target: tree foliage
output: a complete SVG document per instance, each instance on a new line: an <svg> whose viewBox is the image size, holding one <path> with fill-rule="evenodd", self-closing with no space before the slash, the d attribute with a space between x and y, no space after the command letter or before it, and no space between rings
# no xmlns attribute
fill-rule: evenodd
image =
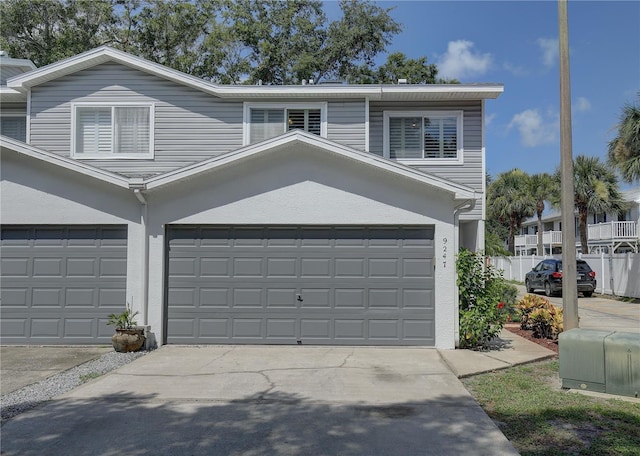
<svg viewBox="0 0 640 456"><path fill-rule="evenodd" d="M639 101L635 104L628 104L623 107L619 123L617 127L617 136L609 143L608 150L608 160L610 164L617 168L621 174L623 179L628 182L640 181L640 92L638 95Z"/></svg>
<svg viewBox="0 0 640 456"><path fill-rule="evenodd" d="M550 174L546 173L541 173L530 176L529 181L529 191L535 202L535 213L537 217L538 235L537 255L544 255L543 240L543 231L542 216L545 209L545 201L553 199L554 195L558 193L559 187Z"/></svg>
<svg viewBox="0 0 640 456"><path fill-rule="evenodd" d="M516 231L520 229L523 221L534 214L536 203L534 198L530 191L530 175L519 169L513 169L513 170L499 174L497 179L489 185L487 199L489 216L495 219L501 224L508 226L508 249L511 254L515 253L515 247L514 243Z"/></svg>
<svg viewBox="0 0 640 456"><path fill-rule="evenodd" d="M10 0L0 2L0 47L14 57L29 59L37 66L43 66L111 42L116 25L117 19L114 13L112 2L104 0L67 0L63 2L48 0L35 1L31 0Z"/></svg>
<svg viewBox="0 0 640 456"><path fill-rule="evenodd" d="M202 78L222 83L296 84L311 79L315 81L338 79L354 83L392 83L403 77L414 83L457 82L438 80L436 64L427 64L426 57L411 59L400 53L391 54L386 63L377 68L375 62L403 27L391 15L391 8L383 8L368 0L340 0L341 18L328 22L320 0L76 0L5 0L0 3L0 44L11 56L30 59L39 67L105 44Z"/></svg>
<svg viewBox="0 0 640 456"><path fill-rule="evenodd" d="M574 204L578 213L581 250L584 255L588 253L587 219L589 213L622 212L626 207L614 172L597 157L589 157L580 155L574 159ZM560 185L561 179L561 171L557 168L554 178L557 184ZM555 206L560 206L560 193L557 193L552 201Z"/></svg>

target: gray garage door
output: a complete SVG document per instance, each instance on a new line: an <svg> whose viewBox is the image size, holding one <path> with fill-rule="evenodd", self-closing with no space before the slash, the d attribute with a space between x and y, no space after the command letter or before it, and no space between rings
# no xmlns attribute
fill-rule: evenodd
<svg viewBox="0 0 640 456"><path fill-rule="evenodd" d="M335 228L269 227L199 227L175 226L168 229L167 343L334 344L375 345L435 345L434 330L433 227L339 227Z"/></svg>
<svg viewBox="0 0 640 456"><path fill-rule="evenodd" d="M127 234L126 227L116 226L3 226L1 237L1 343L36 344L84 344L109 343L114 328L105 326L107 314L123 311L126 303L126 256Z"/></svg>

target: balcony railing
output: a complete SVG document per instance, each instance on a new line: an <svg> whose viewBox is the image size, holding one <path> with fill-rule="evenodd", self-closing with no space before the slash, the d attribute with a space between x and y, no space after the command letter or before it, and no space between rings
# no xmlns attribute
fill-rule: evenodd
<svg viewBox="0 0 640 456"><path fill-rule="evenodd" d="M618 222L608 222L588 225L587 235L589 241L634 241L638 239L639 235L638 223L631 221L622 221ZM515 237L515 247L534 248L538 243L537 235L519 235ZM543 245L562 245L562 231L543 231ZM576 243L579 244L579 235L576 235Z"/></svg>
<svg viewBox="0 0 640 456"><path fill-rule="evenodd" d="M537 234L532 235L519 235L515 237L515 247L533 247L537 246L538 240ZM562 231L544 231L543 234L543 245L562 245Z"/></svg>
<svg viewBox="0 0 640 456"><path fill-rule="evenodd" d="M588 225L588 240L634 240L638 239L638 223L631 221L620 221L618 222L608 222Z"/></svg>

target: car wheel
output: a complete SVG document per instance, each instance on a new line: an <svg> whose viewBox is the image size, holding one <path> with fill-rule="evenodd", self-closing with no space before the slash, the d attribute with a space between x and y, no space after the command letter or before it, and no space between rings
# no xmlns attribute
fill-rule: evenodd
<svg viewBox="0 0 640 456"><path fill-rule="evenodd" d="M530 284L529 280L527 280L525 281L525 285L527 292L528 293L532 293L534 292L534 288L531 287Z"/></svg>
<svg viewBox="0 0 640 456"><path fill-rule="evenodd" d="M586 291L588 292L583 292L584 297L589 298L592 296L593 292L591 291Z"/></svg>
<svg viewBox="0 0 640 456"><path fill-rule="evenodd" d="M551 287L549 282L545 282L544 288L545 292L545 294L547 297L551 297L553 293L552 292Z"/></svg>

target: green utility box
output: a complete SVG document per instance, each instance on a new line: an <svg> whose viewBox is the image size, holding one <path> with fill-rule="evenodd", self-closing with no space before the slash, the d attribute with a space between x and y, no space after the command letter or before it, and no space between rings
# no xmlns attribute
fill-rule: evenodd
<svg viewBox="0 0 640 456"><path fill-rule="evenodd" d="M617 332L605 338L604 342L605 358L605 371L606 393L620 395L636 397L640 397L640 335L631 333Z"/></svg>
<svg viewBox="0 0 640 456"><path fill-rule="evenodd" d="M593 330L576 328L559 334L559 350L560 376L563 388L570 388L601 392L605 392L605 353L604 342L605 338L614 333L611 331Z"/></svg>

